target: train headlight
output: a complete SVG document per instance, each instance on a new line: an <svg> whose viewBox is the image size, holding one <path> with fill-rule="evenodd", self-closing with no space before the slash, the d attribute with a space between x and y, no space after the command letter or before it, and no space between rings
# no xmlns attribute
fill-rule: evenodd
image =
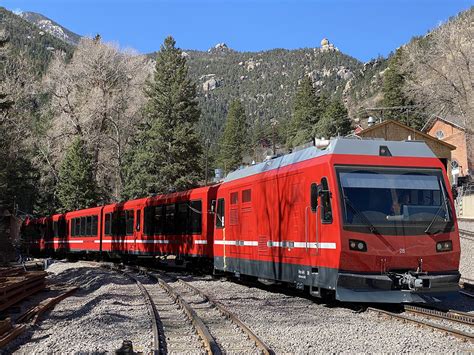
<svg viewBox="0 0 474 355"><path fill-rule="evenodd" d="M452 241L440 241L442 242L437 242L436 247L437 252L441 252L452 251Z"/></svg>
<svg viewBox="0 0 474 355"><path fill-rule="evenodd" d="M352 250L356 251L365 252L367 251L367 246L365 242L364 241L356 240L351 240L353 239L349 240L349 249Z"/></svg>

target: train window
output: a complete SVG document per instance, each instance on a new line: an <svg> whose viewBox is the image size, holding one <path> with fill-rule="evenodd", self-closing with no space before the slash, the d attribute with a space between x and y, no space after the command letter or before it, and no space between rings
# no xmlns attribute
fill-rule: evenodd
<svg viewBox="0 0 474 355"><path fill-rule="evenodd" d="M237 204L238 202L238 192L233 192L235 193L231 193L230 197L230 201L231 205Z"/></svg>
<svg viewBox="0 0 474 355"><path fill-rule="evenodd" d="M104 234L108 236L110 236L112 233L112 226L111 219L112 213L109 213L105 214L105 224L104 222L105 227Z"/></svg>
<svg viewBox="0 0 474 355"><path fill-rule="evenodd" d="M318 186L316 183L312 183L310 189L310 199L311 211L313 212L317 212L318 202Z"/></svg>
<svg viewBox="0 0 474 355"><path fill-rule="evenodd" d="M59 236L63 238L66 236L67 227L65 219L60 219L58 223L59 223Z"/></svg>
<svg viewBox="0 0 474 355"><path fill-rule="evenodd" d="M92 234L92 216L88 216L87 218L86 216L86 234L87 236L91 236Z"/></svg>
<svg viewBox="0 0 474 355"><path fill-rule="evenodd" d="M188 204L187 202L177 203L176 224L176 234L184 234L187 232L188 218Z"/></svg>
<svg viewBox="0 0 474 355"><path fill-rule="evenodd" d="M134 211L132 210L127 210L126 212L125 210L126 228L126 235L131 235L133 234L134 222Z"/></svg>
<svg viewBox="0 0 474 355"><path fill-rule="evenodd" d="M79 236L81 235L80 232L80 224L81 219L79 218L75 218L75 236Z"/></svg>
<svg viewBox="0 0 474 355"><path fill-rule="evenodd" d="M115 229L116 235L123 236L127 235L126 234L126 220L125 211L120 211L116 216L116 224Z"/></svg>
<svg viewBox="0 0 474 355"><path fill-rule="evenodd" d="M331 204L331 192L330 192L328 183L327 178L322 178L321 181L321 219L322 223L330 224L333 220Z"/></svg>
<svg viewBox="0 0 474 355"><path fill-rule="evenodd" d="M154 233L155 235L159 235L163 234L164 218L164 205L160 205L155 207L154 216Z"/></svg>
<svg viewBox="0 0 474 355"><path fill-rule="evenodd" d="M149 206L144 208L144 234L150 236L154 234L154 229L153 227L155 207L153 206Z"/></svg>
<svg viewBox="0 0 474 355"><path fill-rule="evenodd" d="M225 200L221 198L222 199L219 199L217 204L216 219L216 228L220 229L225 227L224 219L225 213Z"/></svg>
<svg viewBox="0 0 474 355"><path fill-rule="evenodd" d="M188 232L191 234L200 234L202 231L202 203L199 199L198 201L190 201L189 211L188 228Z"/></svg>
<svg viewBox="0 0 474 355"><path fill-rule="evenodd" d="M72 237L74 237L76 235L75 226L75 219L72 219L70 224L71 228L71 232L70 232Z"/></svg>
<svg viewBox="0 0 474 355"><path fill-rule="evenodd" d="M136 231L139 231L140 230L141 216L141 210L137 210L136 215Z"/></svg>
<svg viewBox="0 0 474 355"><path fill-rule="evenodd" d="M165 205L165 215L163 228L164 230L164 234L175 234L175 220L176 208L175 204Z"/></svg>
<svg viewBox="0 0 474 355"><path fill-rule="evenodd" d="M123 212L119 213L118 211L111 213L111 231L113 236L121 235L124 233L120 234L122 232L121 221L121 217L123 217Z"/></svg>
<svg viewBox="0 0 474 355"><path fill-rule="evenodd" d="M82 236L86 235L86 219L85 217L81 217L80 220L80 234L78 235Z"/></svg>
<svg viewBox="0 0 474 355"><path fill-rule="evenodd" d="M242 203L247 203L251 202L251 189L247 189L242 191Z"/></svg>
<svg viewBox="0 0 474 355"><path fill-rule="evenodd" d="M54 237L59 237L59 228L58 223L59 222L55 221L53 223L53 233Z"/></svg>
<svg viewBox="0 0 474 355"><path fill-rule="evenodd" d="M98 232L98 216L96 215L94 216L92 216L91 233L91 235L96 236Z"/></svg>

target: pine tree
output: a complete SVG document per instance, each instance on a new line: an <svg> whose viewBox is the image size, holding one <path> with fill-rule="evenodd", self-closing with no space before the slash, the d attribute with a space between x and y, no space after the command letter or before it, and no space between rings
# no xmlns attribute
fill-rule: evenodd
<svg viewBox="0 0 474 355"><path fill-rule="evenodd" d="M92 159L90 155L87 151L84 143L82 139L76 138L68 149L59 169L59 181L57 187L57 196L63 212L68 211L86 208L95 205L98 197L96 184L93 178L92 165Z"/></svg>
<svg viewBox="0 0 474 355"><path fill-rule="evenodd" d="M318 135L321 137L327 138L339 136L344 136L348 134L352 129L351 125L351 121L348 116L348 112L344 105L338 100L333 100L327 107L324 113L322 118L318 124Z"/></svg>
<svg viewBox="0 0 474 355"><path fill-rule="evenodd" d="M397 50L390 60L387 69L384 74L383 84L382 88L383 98L381 103L383 107L390 108L386 111L390 115L389 118L399 121L404 124L420 130L424 123L423 117L414 113L412 109L408 108L396 108L401 107L413 106L415 103L411 100L408 99L404 92L404 87L406 79L406 73L404 73L402 69L403 59L403 53L402 49L397 49Z"/></svg>
<svg viewBox="0 0 474 355"><path fill-rule="evenodd" d="M288 135L289 139L287 145L293 147L310 142L313 138L316 131L317 124L322 116L327 100L325 96L321 95L318 96L310 78L305 76L301 81L299 88L295 96L293 107L293 113L290 125L290 131Z"/></svg>
<svg viewBox="0 0 474 355"><path fill-rule="evenodd" d="M230 104L227 116L223 135L222 136L220 144L220 154L219 159L220 163L226 172L236 169L242 162L243 155L246 153L248 145L247 132L247 120L244 108L242 104L239 100L235 100Z"/></svg>
<svg viewBox="0 0 474 355"><path fill-rule="evenodd" d="M148 97L148 103L146 109L147 127L140 133L128 154L127 160L129 165L126 169L126 182L123 194L128 197L136 197L154 193L163 193L175 190L183 190L195 186L202 177L203 169L201 165L202 146L196 128L200 116L200 112L196 98L196 91L195 84L188 78L188 68L181 50L175 47L175 40L171 37L167 37L157 55L155 71L153 80L147 86L146 93Z"/></svg>

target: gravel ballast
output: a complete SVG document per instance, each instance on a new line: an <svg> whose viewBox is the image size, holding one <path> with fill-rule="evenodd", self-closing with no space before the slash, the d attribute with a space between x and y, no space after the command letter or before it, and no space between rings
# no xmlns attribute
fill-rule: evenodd
<svg viewBox="0 0 474 355"><path fill-rule="evenodd" d="M308 299L266 291L261 289L224 281L215 280L195 281L187 280L191 284L214 297L225 305L243 321L277 353L323 353L346 352L352 353L409 352L432 352L439 353L465 351L473 351L473 345L442 333L379 317L372 313L357 313L345 308L331 308Z"/></svg>
<svg viewBox="0 0 474 355"><path fill-rule="evenodd" d="M60 302L52 311L44 315L41 322L36 326L31 327L22 335L10 344L6 351L24 354L63 353L87 353L96 352L101 353L108 352L113 353L122 346L123 340L131 340L135 351L148 351L152 342L151 321L139 289L136 284L124 275L98 267L98 264L84 262L70 263L56 262L47 269L51 281L81 287L76 293Z"/></svg>

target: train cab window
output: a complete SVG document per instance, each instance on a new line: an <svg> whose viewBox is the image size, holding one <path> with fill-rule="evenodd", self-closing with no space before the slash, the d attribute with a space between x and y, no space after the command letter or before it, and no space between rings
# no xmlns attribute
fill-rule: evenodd
<svg viewBox="0 0 474 355"><path fill-rule="evenodd" d="M141 210L137 210L136 215L136 225L135 227L136 231L140 231L141 215Z"/></svg>
<svg viewBox="0 0 474 355"><path fill-rule="evenodd" d="M87 236L91 236L92 234L92 216L88 216L87 218L86 216L86 234Z"/></svg>
<svg viewBox="0 0 474 355"><path fill-rule="evenodd" d="M331 192L330 192L328 183L327 178L322 178L321 181L321 219L322 223L330 224L333 220L331 202Z"/></svg>
<svg viewBox="0 0 474 355"><path fill-rule="evenodd" d="M224 228L225 224L224 218L225 214L225 201L222 197L221 199L219 199L217 204L216 219L216 228L220 229Z"/></svg>
<svg viewBox="0 0 474 355"><path fill-rule="evenodd" d="M165 209L164 224L163 223L164 230L164 234L175 234L175 225L176 205L174 204L169 204L171 205L166 205L164 209Z"/></svg>
<svg viewBox="0 0 474 355"><path fill-rule="evenodd" d="M133 234L134 222L134 210L126 210L125 213L125 217L126 231L125 229L126 235L131 235Z"/></svg>
<svg viewBox="0 0 474 355"><path fill-rule="evenodd" d="M187 232L188 216L188 204L187 202L177 203L176 220L175 224L176 226L176 234L184 234Z"/></svg>
<svg viewBox="0 0 474 355"><path fill-rule="evenodd" d="M91 231L91 235L96 236L98 232L98 216L96 215L94 216L92 216Z"/></svg>
<svg viewBox="0 0 474 355"><path fill-rule="evenodd" d="M104 234L108 236L112 235L112 226L111 219L112 213L109 213L105 214L105 221L104 226L105 224L104 233Z"/></svg>
<svg viewBox="0 0 474 355"><path fill-rule="evenodd" d="M200 234L202 231L202 202L199 200L195 201L190 201L189 207L188 232L188 233L193 234Z"/></svg>
<svg viewBox="0 0 474 355"><path fill-rule="evenodd" d="M231 193L230 197L230 201L231 205L237 204L238 202L238 192L233 192L235 193Z"/></svg>
<svg viewBox="0 0 474 355"><path fill-rule="evenodd" d="M251 189L247 189L242 191L242 203L247 203L251 202Z"/></svg>

